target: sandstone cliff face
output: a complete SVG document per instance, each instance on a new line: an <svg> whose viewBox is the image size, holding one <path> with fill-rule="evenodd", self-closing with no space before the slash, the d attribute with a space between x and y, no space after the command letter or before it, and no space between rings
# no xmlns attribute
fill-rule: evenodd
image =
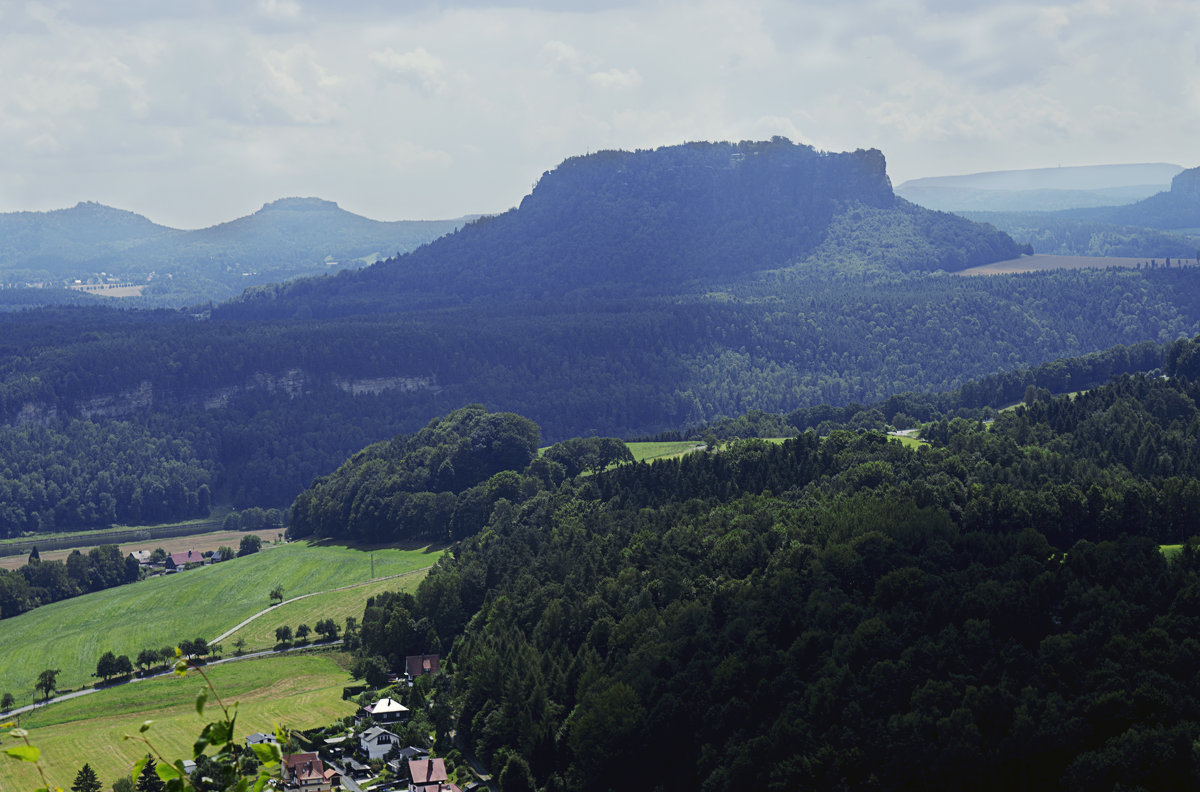
<svg viewBox="0 0 1200 792"><path fill-rule="evenodd" d="M1171 192L1186 195L1200 195L1200 167L1183 171L1175 176L1172 181Z"/></svg>
<svg viewBox="0 0 1200 792"><path fill-rule="evenodd" d="M276 372L257 371L242 384L186 393L170 393L157 388L149 381L143 381L137 387L117 393L99 394L66 407L66 412L85 419L108 418L122 418L152 407L173 404L192 406L199 405L206 409L224 409L237 395L256 390L285 393L291 398L301 398L317 386L317 380L298 367ZM334 386L352 395L377 394L389 391L414 392L423 390L440 391L435 377L427 375L398 375L385 377L334 377L331 381ZM24 404L13 418L12 425L46 425L60 416L59 407L51 403L30 401Z"/></svg>

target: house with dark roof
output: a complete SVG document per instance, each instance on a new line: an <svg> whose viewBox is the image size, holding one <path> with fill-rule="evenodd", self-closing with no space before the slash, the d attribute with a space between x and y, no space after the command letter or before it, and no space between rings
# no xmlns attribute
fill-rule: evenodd
<svg viewBox="0 0 1200 792"><path fill-rule="evenodd" d="M392 749L400 744L399 736L378 725L370 728L361 733L359 737L362 754L372 760L384 758Z"/></svg>
<svg viewBox="0 0 1200 792"><path fill-rule="evenodd" d="M168 571L180 571L184 569L187 564L202 564L204 561L204 557L199 551L189 550L185 552L179 552L168 555L164 563L164 568Z"/></svg>
<svg viewBox="0 0 1200 792"><path fill-rule="evenodd" d="M359 723L369 717L378 724L386 724L407 722L411 714L409 708L390 698L383 698L361 709L357 715Z"/></svg>
<svg viewBox="0 0 1200 792"><path fill-rule="evenodd" d="M428 750L415 746L407 746L399 750L397 758L387 761L387 767L392 774L398 778L403 777L407 772L407 764L410 760L428 758L429 754Z"/></svg>
<svg viewBox="0 0 1200 792"><path fill-rule="evenodd" d="M437 672L439 664L439 655L435 654L421 654L423 655L409 656L406 657L406 672L410 679L414 679L419 676L426 674L433 674Z"/></svg>
<svg viewBox="0 0 1200 792"><path fill-rule="evenodd" d="M325 768L322 761L316 753L284 755L282 772L285 788L302 792L329 792L332 787L331 780L326 777Z"/></svg>

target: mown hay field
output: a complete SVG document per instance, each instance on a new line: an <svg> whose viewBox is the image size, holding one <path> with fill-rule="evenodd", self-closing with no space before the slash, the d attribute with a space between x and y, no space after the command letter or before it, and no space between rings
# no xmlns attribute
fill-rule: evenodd
<svg viewBox="0 0 1200 792"><path fill-rule="evenodd" d="M280 585L285 598L344 587L374 578L409 573L429 567L440 557L441 551L386 549L369 552L338 546L309 546L303 543L290 543L215 565L146 580L47 605L3 621L0 631L0 694L11 692L20 706L33 702L35 681L42 669L60 668L59 690L74 689L91 683L98 659L107 650L134 660L142 649L161 648L196 638L213 639L255 613L270 607L270 590ZM225 643L226 654L233 648Z"/></svg>
<svg viewBox="0 0 1200 792"><path fill-rule="evenodd" d="M191 758L192 746L204 724L216 718L219 712L211 695L204 719L197 715L194 703L204 681L193 671L184 678L166 676L113 687L24 714L19 725L29 731L30 741L39 748L51 785L69 789L84 761L92 766L106 790L148 750L144 743L124 739L125 735L136 735L145 719L153 722L146 734L156 750L171 759ZM205 670L225 704L238 703L235 737L240 744L250 733L273 730L275 723L294 729L317 728L354 713L355 705L341 699L342 687L353 682L336 652L285 654L216 665ZM42 786L33 765L0 756L0 789L10 792L31 791ZM3 748L17 743L5 736Z"/></svg>

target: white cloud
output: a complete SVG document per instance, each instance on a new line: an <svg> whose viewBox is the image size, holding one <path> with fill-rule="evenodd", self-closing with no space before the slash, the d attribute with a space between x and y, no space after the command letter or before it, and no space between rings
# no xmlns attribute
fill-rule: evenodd
<svg viewBox="0 0 1200 792"><path fill-rule="evenodd" d="M628 89L636 87L642 83L642 78L636 69L623 70L614 68L605 71L595 72L588 76L588 82L601 88L610 89Z"/></svg>
<svg viewBox="0 0 1200 792"><path fill-rule="evenodd" d="M837 4L787 0L653 0L645 4L452 1L398 4L374 0L334 5L305 0L213 0L189 5L137 0L0 5L0 211L68 206L86 198L110 202L176 225L195 226L224 220L283 195L321 195L379 219L449 216L514 206L538 176L566 157L596 149L647 147L700 139L748 139L780 134L833 151L872 146L885 151L896 182L922 175L1087 162L1172 161L1191 166L1200 119L1200 35L1192 0L1031 0L1000 4L978 0L850 0Z"/></svg>
<svg viewBox="0 0 1200 792"><path fill-rule="evenodd" d="M370 54L370 60L390 73L413 81L426 91L441 91L445 86L443 75L445 70L443 62L422 47L417 47L414 51L399 53L391 48Z"/></svg>
<svg viewBox="0 0 1200 792"><path fill-rule="evenodd" d="M261 13L267 18L285 20L293 20L299 17L301 13L301 9L298 3L287 0L260 0L258 6Z"/></svg>

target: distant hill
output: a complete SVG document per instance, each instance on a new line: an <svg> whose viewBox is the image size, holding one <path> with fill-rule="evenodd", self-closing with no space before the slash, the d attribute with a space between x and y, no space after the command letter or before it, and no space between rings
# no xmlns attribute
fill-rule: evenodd
<svg viewBox="0 0 1200 792"><path fill-rule="evenodd" d="M479 220L422 249L334 279L311 279L248 293L240 302L221 308L222 315L332 315L454 306L480 302L589 300L700 293L806 260L816 252L847 267L870 266L860 255L842 256L843 249L823 249L832 229L855 211L871 218L866 245L860 232L854 242L861 248L900 242L886 265L901 270L957 269L1020 255L1013 240L995 230L898 201L892 191L883 155L875 150L828 154L778 138L765 142L693 143L637 152L609 151L569 159L543 177L516 210Z"/></svg>
<svg viewBox="0 0 1200 792"><path fill-rule="evenodd" d="M1179 165L1164 163L1147 163L1068 167L988 172L964 175L922 178L906 181L896 188L896 194L922 206L945 211L1051 211L1083 207L1097 207L1127 204L1155 194L1167 187L1174 176L1184 169Z"/></svg>
<svg viewBox="0 0 1200 792"><path fill-rule="evenodd" d="M81 203L71 209L0 214L0 283L17 284L123 281L150 284L146 292L152 302L173 304L229 298L251 285L364 264L416 248L456 228L468 219L380 222L344 211L336 203L315 198L286 198L267 204L254 214L205 229L186 231L160 226L139 215L94 203Z"/></svg>
<svg viewBox="0 0 1200 792"><path fill-rule="evenodd" d="M1176 174L1172 180L1170 189L1129 205L1106 208L1071 210L1059 214L1066 218L1149 228L1180 233L1200 233L1200 166Z"/></svg>
<svg viewBox="0 0 1200 792"><path fill-rule="evenodd" d="M1029 244L1036 253L1066 255L1193 259L1200 258L1200 167L1179 172L1173 177L1170 189L1131 204L1100 208L1075 209L1052 212L960 212L968 219L989 223L1010 234L1020 242Z"/></svg>

